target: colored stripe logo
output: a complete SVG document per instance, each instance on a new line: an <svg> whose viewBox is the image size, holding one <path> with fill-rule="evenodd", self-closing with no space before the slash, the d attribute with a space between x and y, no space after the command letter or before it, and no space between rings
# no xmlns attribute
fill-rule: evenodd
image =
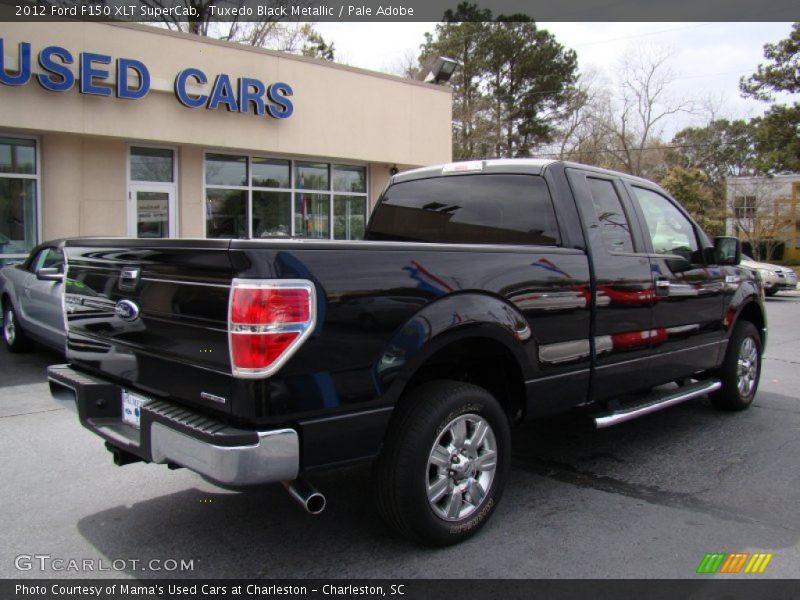
<svg viewBox="0 0 800 600"><path fill-rule="evenodd" d="M760 574L764 572L773 557L773 553L740 553L706 553L696 571L699 574L712 574L716 573L729 574L737 574L741 573L752 574Z"/></svg>

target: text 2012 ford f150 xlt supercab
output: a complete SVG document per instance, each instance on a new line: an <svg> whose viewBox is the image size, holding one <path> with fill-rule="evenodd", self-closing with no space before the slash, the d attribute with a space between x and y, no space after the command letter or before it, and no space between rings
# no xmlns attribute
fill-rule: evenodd
<svg viewBox="0 0 800 600"><path fill-rule="evenodd" d="M534 160L487 160L418 169L394 176L371 216L365 242L282 239L201 240L101 239L66 241L65 307L68 364L48 369L52 394L77 408L81 423L105 440L118 465L140 460L185 467L228 487L282 481L313 513L323 509L325 499L303 479L311 471L374 460L378 508L392 529L428 544L448 544L464 539L485 523L498 504L510 465L510 427L521 421L581 406L602 428L708 393L715 407L731 410L747 409L756 393L766 332L762 292L753 273L739 267L739 240L719 237L713 244L669 194L647 180L576 164Z"/></svg>

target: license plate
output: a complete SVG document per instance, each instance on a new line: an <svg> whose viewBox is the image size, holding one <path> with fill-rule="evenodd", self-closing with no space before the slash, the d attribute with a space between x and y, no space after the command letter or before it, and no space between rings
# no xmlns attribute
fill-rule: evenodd
<svg viewBox="0 0 800 600"><path fill-rule="evenodd" d="M122 394L122 421L127 424L139 429L140 425L141 408L149 401L149 399L123 389Z"/></svg>

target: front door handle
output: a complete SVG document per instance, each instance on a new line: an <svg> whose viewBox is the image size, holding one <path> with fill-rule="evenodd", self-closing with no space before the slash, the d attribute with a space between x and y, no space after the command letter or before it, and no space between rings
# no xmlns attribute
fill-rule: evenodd
<svg viewBox="0 0 800 600"><path fill-rule="evenodd" d="M668 297L670 288L670 282L668 278L664 277L657 277L655 281L656 291L656 297Z"/></svg>

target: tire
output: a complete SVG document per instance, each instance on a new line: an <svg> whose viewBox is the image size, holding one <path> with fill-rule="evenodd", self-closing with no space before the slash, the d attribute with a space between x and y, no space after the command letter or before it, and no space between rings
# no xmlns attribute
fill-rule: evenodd
<svg viewBox="0 0 800 600"><path fill-rule="evenodd" d="M433 546L445 546L461 542L477 532L490 518L500 500L510 464L510 430L508 418L496 399L484 389L468 383L441 380L423 384L402 400L389 427L383 450L375 465L378 510L389 527L397 533L414 541ZM471 443L476 435L481 438L475 447Z"/></svg>
<svg viewBox="0 0 800 600"><path fill-rule="evenodd" d="M15 353L24 352L28 347L28 340L18 321L11 301L7 300L3 305L3 321L2 336L6 346L10 352Z"/></svg>
<svg viewBox="0 0 800 600"><path fill-rule="evenodd" d="M775 289L771 289L769 290L765 290L765 294L767 297L771 297L777 294L778 292L779 291Z"/></svg>
<svg viewBox="0 0 800 600"><path fill-rule="evenodd" d="M756 328L752 323L745 321L739 321L735 325L729 341L725 357L722 365L717 374L722 383L722 388L710 396L712 405L719 409L731 411L745 410L750 406L757 391L761 370L761 359L762 351L761 338Z"/></svg>

